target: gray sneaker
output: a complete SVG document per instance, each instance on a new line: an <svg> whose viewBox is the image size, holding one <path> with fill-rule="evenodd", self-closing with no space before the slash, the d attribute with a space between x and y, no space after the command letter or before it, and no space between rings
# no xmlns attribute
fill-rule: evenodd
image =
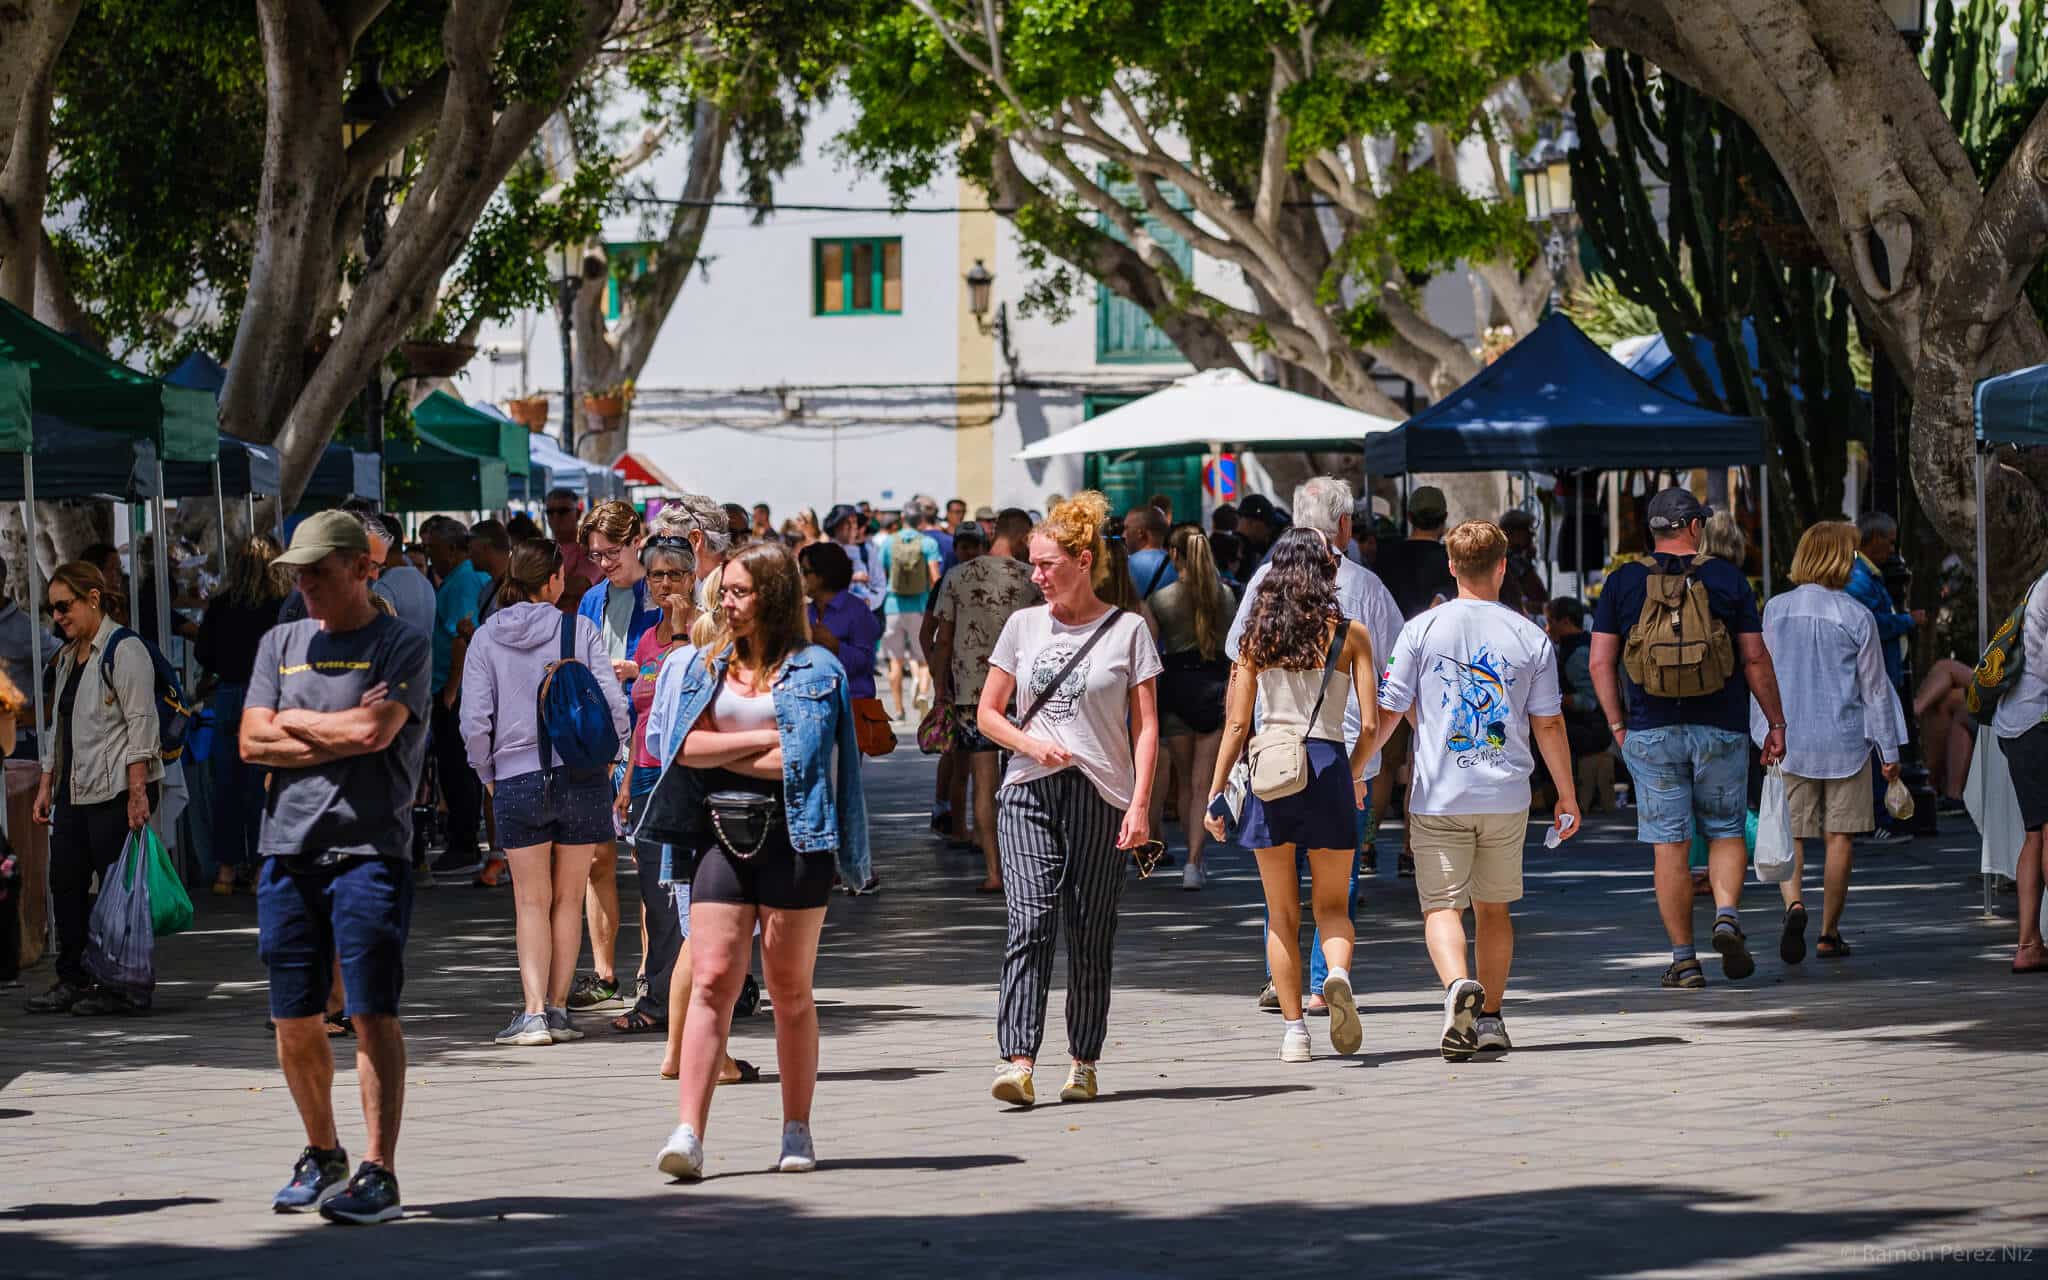
<svg viewBox="0 0 2048 1280"><path fill-rule="evenodd" d="M575 1027L566 1008L558 1006L545 1007L544 1014L545 1022L552 1041L558 1043L573 1041L584 1038L584 1033Z"/></svg>
<svg viewBox="0 0 2048 1280"><path fill-rule="evenodd" d="M1513 1047L1500 1014L1487 1014L1482 1012L1475 1025L1476 1049L1481 1052L1492 1051L1507 1052Z"/></svg>
<svg viewBox="0 0 2048 1280"><path fill-rule="evenodd" d="M549 1045L555 1042L549 1028L548 1019L545 1013L527 1013L521 1012L500 1032L494 1037L496 1044L527 1047Z"/></svg>

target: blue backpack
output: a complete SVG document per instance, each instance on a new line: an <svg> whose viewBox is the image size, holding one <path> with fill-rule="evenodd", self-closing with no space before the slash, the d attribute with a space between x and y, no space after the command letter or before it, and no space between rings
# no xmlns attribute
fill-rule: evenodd
<svg viewBox="0 0 2048 1280"><path fill-rule="evenodd" d="M576 615L563 616L559 659L546 669L537 692L537 724L542 769L550 772L554 758L576 778L586 778L608 770L617 757L621 743L613 724L610 708L595 674L576 655Z"/></svg>
<svg viewBox="0 0 2048 1280"><path fill-rule="evenodd" d="M182 757L195 718L195 711L186 704L181 682L176 671L155 644L126 627L117 627L102 653L102 681L110 692L114 687L114 661L116 652L125 640L132 638L143 644L154 669L154 689L153 700L158 720L160 757L167 764Z"/></svg>

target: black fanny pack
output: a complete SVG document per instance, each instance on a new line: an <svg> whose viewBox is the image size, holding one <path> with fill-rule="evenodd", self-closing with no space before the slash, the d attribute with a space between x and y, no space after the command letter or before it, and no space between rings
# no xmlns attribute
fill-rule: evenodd
<svg viewBox="0 0 2048 1280"><path fill-rule="evenodd" d="M714 834L720 846L732 857L743 860L751 859L764 848L775 826L783 821L782 802L777 796L748 791L720 790L706 796L706 806Z"/></svg>

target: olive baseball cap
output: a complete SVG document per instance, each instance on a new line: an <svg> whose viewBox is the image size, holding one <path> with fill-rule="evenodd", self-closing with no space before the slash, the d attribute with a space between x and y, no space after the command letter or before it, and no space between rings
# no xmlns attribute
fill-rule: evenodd
<svg viewBox="0 0 2048 1280"><path fill-rule="evenodd" d="M1443 516L1448 512L1445 496L1439 487L1424 485L1413 489L1408 500L1407 509L1410 514L1426 516Z"/></svg>
<svg viewBox="0 0 2048 1280"><path fill-rule="evenodd" d="M370 549L367 535L360 518L346 511L332 510L315 514L300 524L294 533L289 548L275 559L274 564L292 567L311 565L334 553L368 554Z"/></svg>

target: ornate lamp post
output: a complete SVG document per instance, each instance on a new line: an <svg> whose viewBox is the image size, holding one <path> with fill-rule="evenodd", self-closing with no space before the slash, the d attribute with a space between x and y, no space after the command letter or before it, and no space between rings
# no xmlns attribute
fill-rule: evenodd
<svg viewBox="0 0 2048 1280"><path fill-rule="evenodd" d="M562 443L565 452L575 457L575 425L576 394L574 384L573 337L574 309L581 287L582 245L565 241L556 247L559 297L558 309L563 369L563 407Z"/></svg>
<svg viewBox="0 0 2048 1280"><path fill-rule="evenodd" d="M1549 230L1543 249L1554 281L1549 303L1554 311L1562 306L1562 281L1570 260L1571 244L1566 232L1575 211L1569 157L1577 148L1577 135L1569 125L1559 139L1542 137L1528 156L1523 158L1518 167L1522 180L1527 221L1540 227L1547 223Z"/></svg>

